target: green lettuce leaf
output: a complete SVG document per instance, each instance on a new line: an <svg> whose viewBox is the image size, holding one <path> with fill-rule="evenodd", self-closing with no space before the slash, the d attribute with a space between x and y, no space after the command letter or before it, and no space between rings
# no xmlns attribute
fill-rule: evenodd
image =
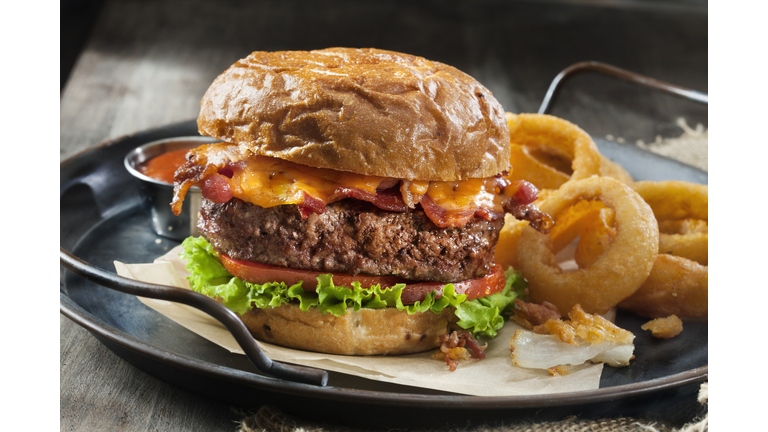
<svg viewBox="0 0 768 432"><path fill-rule="evenodd" d="M493 338L497 335L497 331L502 328L508 317L504 312L511 308L516 297L524 292L527 284L520 272L510 268L505 272L506 286L502 291L489 296L466 301L459 305L456 309L456 314L459 319L457 325L472 332L476 335L481 335Z"/></svg>
<svg viewBox="0 0 768 432"><path fill-rule="evenodd" d="M239 314L243 314L253 308L272 308L295 301L303 312L316 306L323 314L329 313L337 317L347 313L347 307L356 311L362 308L376 308L393 307L410 314L427 312L440 313L447 307L455 307L459 326L475 334L495 337L505 320L503 313L514 301L516 293L525 289L525 282L519 272L510 269L505 274L507 282L503 291L485 298L466 300L466 295L456 295L453 284L446 284L443 288L443 295L438 299L435 292L428 294L424 300L411 305L403 305L401 297L405 284L400 284L387 288L382 288L378 285L367 288L361 287L359 283L353 282L351 287L335 286L331 275L325 274L317 276L318 286L315 292L305 291L299 283L289 286L282 282L255 284L241 280L229 274L219 261L211 245L203 237L189 237L182 244L185 250L180 256L186 263L191 288L197 292L219 300L230 309Z"/></svg>

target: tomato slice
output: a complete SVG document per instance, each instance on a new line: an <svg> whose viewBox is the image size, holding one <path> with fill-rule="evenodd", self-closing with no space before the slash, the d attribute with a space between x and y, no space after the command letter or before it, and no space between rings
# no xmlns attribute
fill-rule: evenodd
<svg viewBox="0 0 768 432"><path fill-rule="evenodd" d="M446 284L437 282L425 282L411 281L391 276L374 276L360 275L352 276L347 274L334 272L317 272L270 265L234 259L220 252L218 258L230 274L248 282L260 284L277 281L284 282L289 286L299 282L306 291L314 291L317 286L317 276L321 274L332 274L334 285L350 287L353 281L360 282L361 286L366 288L375 285L389 287L399 283L406 283L401 298L404 304L408 305L424 299L429 292L437 291L437 298L442 297L442 287ZM487 275L483 277L453 283L456 294L466 294L468 299L484 297L498 292L504 289L506 282L501 266L495 262Z"/></svg>

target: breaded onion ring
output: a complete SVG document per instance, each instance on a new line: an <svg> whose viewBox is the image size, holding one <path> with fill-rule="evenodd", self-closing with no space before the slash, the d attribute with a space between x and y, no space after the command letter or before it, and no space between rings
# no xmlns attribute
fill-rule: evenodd
<svg viewBox="0 0 768 432"><path fill-rule="evenodd" d="M584 244L579 251L579 246L575 257L578 263L581 256L589 253L598 255L602 252L597 252L596 245L586 245L589 243L600 242L601 236L594 238L584 231L591 229L596 218L609 219L613 225L613 212L599 201L595 200L582 200L564 210L561 214L557 215L557 223L549 234L553 242L553 253L557 254L577 238L582 235L578 245ZM518 251L517 245L523 229L529 223L515 219L511 216L507 216L504 226L501 230L495 253L495 260L505 268L511 266L516 268L518 264ZM546 201L546 196L536 201L537 206ZM548 195L556 191L547 189Z"/></svg>
<svg viewBox="0 0 768 432"><path fill-rule="evenodd" d="M550 233L553 243L553 250L555 255L571 243L584 232L587 227L591 226L591 221L596 218L600 217L601 212L606 211L610 211L600 200L582 200L567 208L556 216L557 223Z"/></svg>
<svg viewBox="0 0 768 432"><path fill-rule="evenodd" d="M570 181L552 194L540 207L550 215L556 215L581 200L598 199L615 212L616 234L608 249L590 267L565 274L555 261L551 237L528 227L523 229L518 245L518 268L528 281L531 300L535 303L547 301L556 305L559 310L571 310L578 303L589 313L603 314L636 291L650 274L658 249L658 227L650 208L636 192L617 180L605 177L595 177L576 181Z"/></svg>
<svg viewBox="0 0 768 432"><path fill-rule="evenodd" d="M653 210L656 220L678 220L691 218L708 221L708 187L704 185L678 181L640 181L632 184L632 188L644 199Z"/></svg>
<svg viewBox="0 0 768 432"><path fill-rule="evenodd" d="M604 177L611 177L616 179L628 185L633 183L634 181L631 175L619 164L613 161L602 155L601 156L600 175Z"/></svg>
<svg viewBox="0 0 768 432"><path fill-rule="evenodd" d="M580 238L574 253L574 258L579 268L587 268L593 263L605 252L612 242L617 232L614 226L614 221L615 215L612 209L601 209L597 216L586 220L580 231Z"/></svg>
<svg viewBox="0 0 768 432"><path fill-rule="evenodd" d="M671 234L683 234L704 233L708 233L708 225L707 221L695 219L684 219L680 220L658 220L660 233Z"/></svg>
<svg viewBox="0 0 768 432"><path fill-rule="evenodd" d="M565 120L550 115L532 114L518 114L506 113L510 131L510 141L512 149L511 163L513 168L508 178L513 180L522 179L529 181L540 189L557 189L569 180L577 180L600 174L601 164L601 157L595 144L589 135L577 126Z"/></svg>
<svg viewBox="0 0 768 432"><path fill-rule="evenodd" d="M520 179L524 179L532 183L540 189L556 189L569 180L571 169L566 172L562 172L546 164L535 157L530 153L528 148L518 144L510 143L511 153L510 161L513 168L512 173L509 178Z"/></svg>
<svg viewBox="0 0 768 432"><path fill-rule="evenodd" d="M678 181L668 181L660 182L644 181L635 183L631 186L642 196L651 207L659 221L659 225L666 233L660 235L659 246L659 254L650 275L638 292L620 303L619 307L630 310L641 316L651 318L665 317L672 314L686 318L700 318L708 316L708 219L708 186Z"/></svg>
<svg viewBox="0 0 768 432"><path fill-rule="evenodd" d="M659 220L659 226L660 234L659 253L664 253L682 257L695 261L702 265L708 265L708 225L707 221L691 218L679 220Z"/></svg>
<svg viewBox="0 0 768 432"><path fill-rule="evenodd" d="M660 233L659 242L659 254L668 254L689 259L705 266L708 265L708 233L668 234Z"/></svg>
<svg viewBox="0 0 768 432"><path fill-rule="evenodd" d="M665 317L673 314L685 318L702 318L708 316L708 268L688 259L665 254L659 254L656 259L652 270L649 276L637 292L619 303L619 307L633 312L640 316L648 318L656 318Z"/></svg>
<svg viewBox="0 0 768 432"><path fill-rule="evenodd" d="M505 269L509 267L518 268L518 244L520 236L524 227L528 226L528 222L516 219L511 214L506 214L504 226L500 232L494 255L495 260Z"/></svg>

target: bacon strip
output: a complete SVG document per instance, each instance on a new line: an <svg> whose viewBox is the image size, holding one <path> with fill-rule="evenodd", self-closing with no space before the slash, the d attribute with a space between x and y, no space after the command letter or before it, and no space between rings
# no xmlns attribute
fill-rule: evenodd
<svg viewBox="0 0 768 432"><path fill-rule="evenodd" d="M529 221L531 227L544 234L549 233L554 226L554 220L547 214L541 211L533 204L505 207L505 210L517 219Z"/></svg>
<svg viewBox="0 0 768 432"><path fill-rule="evenodd" d="M435 204L429 197L425 195L422 198L420 203L425 213L429 219L439 227L443 228L448 227L459 227L464 225L473 218L477 210L478 209L472 208L459 210L449 211Z"/></svg>
<svg viewBox="0 0 768 432"><path fill-rule="evenodd" d="M506 211L518 219L529 221L532 227L544 233L549 232L554 224L551 218L532 204L538 197L538 190L531 183L521 180L511 181L500 175L490 181L483 180L485 189L478 195L451 197L449 192L444 192L448 197L436 198L437 202L426 193L408 191L408 187L398 187L399 179L384 179L375 192L354 187L340 185L329 198L315 197L304 191L302 201L298 205L302 218L306 218L313 213L323 213L327 204L344 199L351 198L369 202L383 210L397 212L406 212L420 204L429 219L439 227L461 227L474 217L492 221L503 217ZM177 171L174 178L174 196L171 205L174 214L180 214L183 200L190 187L197 184L203 191L203 196L218 203L225 202L234 196L228 181L236 170L243 169L238 163L233 164L230 160L241 160L236 146L213 145L203 150L190 152L187 160ZM443 183L438 191L447 189ZM407 180L402 180L403 185L409 184ZM430 182L429 192L433 187Z"/></svg>
<svg viewBox="0 0 768 432"><path fill-rule="evenodd" d="M206 177L198 183L203 197L216 203L221 204L227 202L233 197L230 185L226 176L216 173Z"/></svg>
<svg viewBox="0 0 768 432"><path fill-rule="evenodd" d="M322 214L325 209L325 204L323 201L316 199L310 195L305 192L303 195L303 201L298 207L302 219L308 218L310 213Z"/></svg>
<svg viewBox="0 0 768 432"><path fill-rule="evenodd" d="M408 211L408 207L403 200L402 196L398 190L391 189L383 190L377 190L376 193L373 193L356 188L344 187L338 187L328 201L329 204L346 198L354 198L360 200L369 202L384 210L399 212L404 212Z"/></svg>
<svg viewBox="0 0 768 432"><path fill-rule="evenodd" d="M187 160L176 172L174 176L174 195L171 204L172 211L177 216L181 214L183 201L189 189L194 185L201 181L207 176L216 173L218 167L208 164L199 164L194 153L190 153Z"/></svg>

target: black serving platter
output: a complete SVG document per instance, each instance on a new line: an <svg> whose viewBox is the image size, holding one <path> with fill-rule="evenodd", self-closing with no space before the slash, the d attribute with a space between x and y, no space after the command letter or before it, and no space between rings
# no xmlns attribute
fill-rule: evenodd
<svg viewBox="0 0 768 432"><path fill-rule="evenodd" d="M290 382L264 375L243 356L231 353L182 327L140 303L136 297L118 292L87 281L61 268L60 309L63 314L88 330L107 347L130 363L159 378L183 388L245 408L253 408L266 404L278 406L288 413L315 420L382 428L407 426L442 427L561 419L571 415L592 418L622 415L657 417L674 424L690 420L700 409L695 396L708 374L708 321L686 321L683 335L669 340L656 340L640 329L643 320L631 314L619 312L616 323L636 334L635 358L628 368L605 367L598 390L545 395L498 397L468 396L379 382L332 372L326 387ZM60 168L60 246L92 265L114 273L113 260L131 263L150 262L179 243L156 236L142 212L137 185L123 167L123 158L133 148L151 141L172 137L197 135L197 126L193 120L128 136L105 143L62 162ZM708 173L625 144L596 140L603 154L620 163L638 180L675 179L707 184ZM344 415L338 415L342 404Z"/></svg>

